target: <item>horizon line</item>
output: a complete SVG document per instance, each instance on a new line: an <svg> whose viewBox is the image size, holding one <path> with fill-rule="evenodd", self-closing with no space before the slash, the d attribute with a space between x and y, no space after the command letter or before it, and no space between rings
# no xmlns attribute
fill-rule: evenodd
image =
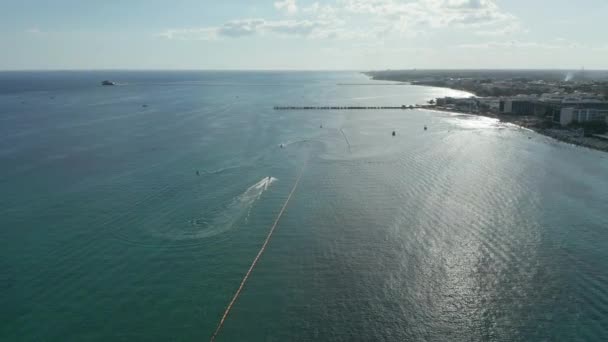
<svg viewBox="0 0 608 342"><path fill-rule="evenodd" d="M608 71L608 68L604 69L578 69L556 68L510 68L505 68L395 68L373 69L307 69L285 68L268 69L266 68L251 68L247 69L231 68L206 69L202 68L108 68L56 68L40 69L36 68L26 69L0 69L0 72L75 72L98 71L126 71L130 72L161 71L198 71L221 72L368 72L391 71L583 71Z"/></svg>

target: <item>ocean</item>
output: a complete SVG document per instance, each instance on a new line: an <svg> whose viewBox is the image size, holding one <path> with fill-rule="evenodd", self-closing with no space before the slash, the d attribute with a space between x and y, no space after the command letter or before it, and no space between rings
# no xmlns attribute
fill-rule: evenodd
<svg viewBox="0 0 608 342"><path fill-rule="evenodd" d="M286 207L267 246L216 338L220 341L608 341L608 154L558 142L522 128L484 117L424 110L274 110L273 106L394 106L421 104L435 97L470 95L460 91L373 81L357 72L217 72L80 71L76 72L0 72L0 341L208 341L287 199ZM104 79L116 81L118 86L101 87Z"/></svg>

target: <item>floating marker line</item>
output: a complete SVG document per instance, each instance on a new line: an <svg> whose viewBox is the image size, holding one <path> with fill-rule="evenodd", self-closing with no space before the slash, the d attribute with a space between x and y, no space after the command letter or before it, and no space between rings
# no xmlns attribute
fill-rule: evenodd
<svg viewBox="0 0 608 342"><path fill-rule="evenodd" d="M266 248L291 198L298 186L302 176L306 163L301 169L297 178L288 196L274 222L264 242L245 275L242 280L238 288L224 312L223 315L210 339L210 342L214 341L221 330L229 314L242 291L248 279Z"/></svg>
<svg viewBox="0 0 608 342"><path fill-rule="evenodd" d="M342 128L340 130L348 146L349 152L352 153L351 148L350 142L349 141L347 137Z"/></svg>

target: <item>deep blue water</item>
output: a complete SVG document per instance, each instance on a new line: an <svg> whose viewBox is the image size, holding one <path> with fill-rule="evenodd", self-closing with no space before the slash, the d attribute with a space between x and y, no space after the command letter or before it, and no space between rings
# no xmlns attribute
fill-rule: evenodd
<svg viewBox="0 0 608 342"><path fill-rule="evenodd" d="M267 248L217 339L224 341L608 341L608 154L569 145L493 119L431 111L274 111L274 105L395 105L422 103L437 96L468 96L460 91L374 82L355 72L141 72L111 71L103 72L0 72L0 341L207 341L284 203L300 171L303 176ZM119 87L100 87L103 79L118 81Z"/></svg>

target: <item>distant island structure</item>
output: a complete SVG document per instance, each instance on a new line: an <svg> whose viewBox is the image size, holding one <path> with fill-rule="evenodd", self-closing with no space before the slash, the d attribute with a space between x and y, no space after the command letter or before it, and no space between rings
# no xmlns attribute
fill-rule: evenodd
<svg viewBox="0 0 608 342"><path fill-rule="evenodd" d="M116 83L112 81L108 80L105 80L101 82L101 85L104 86L112 86L116 85Z"/></svg>

